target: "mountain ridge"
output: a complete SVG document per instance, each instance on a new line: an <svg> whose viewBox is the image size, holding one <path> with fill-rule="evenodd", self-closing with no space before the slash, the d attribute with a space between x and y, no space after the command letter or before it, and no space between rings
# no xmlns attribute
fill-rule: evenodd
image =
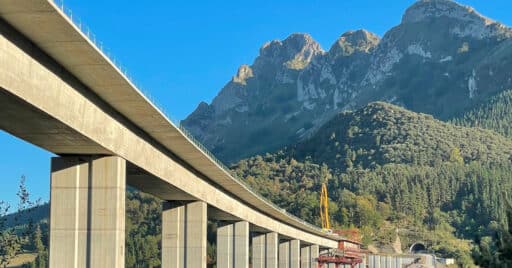
<svg viewBox="0 0 512 268"><path fill-rule="evenodd" d="M263 45L258 56L251 65L243 65L210 104L202 102L182 123L194 136L223 161L233 162L245 157L275 150L286 145L298 142L310 136L327 121L340 111L356 109L374 101L383 101L395 104L417 112L427 113L441 119L448 119L485 101L502 91L512 87L512 80L506 70L512 68L512 30L502 24L482 16L473 9L448 0L423 0L417 2L405 11L401 23L386 32L382 38L366 30L346 31L326 51L308 34L295 33L283 40L270 41Z"/></svg>
<svg viewBox="0 0 512 268"><path fill-rule="evenodd" d="M284 154L301 161L309 158L318 164L326 163L332 169L344 170L348 168L358 167L363 169L374 168L378 165L395 164L403 164L429 166L436 166L443 162L450 162L453 153L456 149L463 163L469 163L475 161L486 163L491 162L509 164L512 160L512 141L492 130L459 126L438 120L427 114L415 113L395 105L382 102L374 102L354 111L340 112L324 125L310 138L286 149Z"/></svg>

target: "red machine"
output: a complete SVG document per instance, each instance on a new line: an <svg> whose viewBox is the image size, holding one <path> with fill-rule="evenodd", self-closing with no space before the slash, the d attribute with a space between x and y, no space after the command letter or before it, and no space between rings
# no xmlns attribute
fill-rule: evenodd
<svg viewBox="0 0 512 268"><path fill-rule="evenodd" d="M324 268L326 264L335 264L335 267L337 268L341 265L350 265L352 268L363 261L363 257L364 253L361 249L360 236L358 229L356 228L344 230L331 230L329 214L329 204L328 193L326 183L322 183L322 186L320 196L320 213L323 231L330 234L334 233L340 237L337 249L330 250L325 254L320 255L318 258L318 268Z"/></svg>
<svg viewBox="0 0 512 268"><path fill-rule="evenodd" d="M363 262L364 253L359 242L346 239L339 240L338 249L330 250L329 252L318 257L318 268L326 268L326 265L331 264L335 264L335 267L338 268L342 265L349 265L353 267Z"/></svg>

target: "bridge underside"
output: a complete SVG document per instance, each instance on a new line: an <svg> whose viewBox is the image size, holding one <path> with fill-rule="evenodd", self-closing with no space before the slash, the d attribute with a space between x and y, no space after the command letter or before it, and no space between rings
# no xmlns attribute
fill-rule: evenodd
<svg viewBox="0 0 512 268"><path fill-rule="evenodd" d="M78 156L82 155L86 157L93 155L112 155L112 153L97 144L66 125L41 111L2 88L0 88L0 106L3 110L0 114L0 129L5 131L14 136L62 156ZM198 199L149 173L137 166L128 162L126 168L126 181L128 185L147 193L149 193L163 200L172 201L190 201ZM209 205L208 210L208 214L211 219L231 221L239 219L230 214Z"/></svg>
<svg viewBox="0 0 512 268"><path fill-rule="evenodd" d="M118 256L124 253L124 193L126 184L165 200L163 215L163 263L169 263L165 267L194 267L205 267L206 233L205 224L208 219L221 221L221 231L217 232L219 252L227 252L234 259L224 259L227 268L233 263L240 268L247 267L249 240L253 245L253 257L271 263L284 262L295 268L302 260L310 266L315 262L309 257L299 258L299 247L304 256L315 256L320 248L337 248L337 239L290 215L254 193L224 169L177 128L136 89L56 8L53 3L45 0L0 0L0 18L0 22L0 129L60 156L52 160L52 208L50 237L51 247L60 249L50 251L51 267L59 267L59 260L68 260L71 266L80 267L77 263L88 264L95 260L108 259L103 255ZM111 267L122 267L122 258L111 259ZM185 258L197 253L200 264L193 258ZM241 245L242 250L232 250L232 245ZM105 231L114 238L105 240ZM88 254L87 261L82 254Z"/></svg>

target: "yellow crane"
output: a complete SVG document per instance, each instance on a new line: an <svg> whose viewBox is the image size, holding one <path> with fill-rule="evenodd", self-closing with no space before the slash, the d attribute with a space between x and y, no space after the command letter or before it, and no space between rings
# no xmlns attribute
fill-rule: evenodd
<svg viewBox="0 0 512 268"><path fill-rule="evenodd" d="M329 203L328 198L327 187L325 183L322 183L321 191L320 196L320 212L322 227L323 230L327 232L331 232L331 228L329 214Z"/></svg>

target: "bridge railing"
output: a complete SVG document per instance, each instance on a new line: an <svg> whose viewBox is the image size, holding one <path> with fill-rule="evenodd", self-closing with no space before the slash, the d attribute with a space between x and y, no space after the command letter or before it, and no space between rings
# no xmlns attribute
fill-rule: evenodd
<svg viewBox="0 0 512 268"><path fill-rule="evenodd" d="M200 142L196 139L190 131L188 131L180 122L179 128L186 137L191 141L205 154L209 156L212 161L213 161L226 172L232 177L243 185L248 191L257 196L269 204L269 205L285 214L289 217L311 228L321 231L321 228L310 223L288 212L282 208L270 201L260 193L252 189L251 187L245 180L241 179L235 174L221 161L212 153Z"/></svg>
<svg viewBox="0 0 512 268"><path fill-rule="evenodd" d="M178 126L179 130L198 148L222 169L242 185L247 190L261 199L269 205L285 214L289 217L302 224L318 231L322 229L292 214L281 208L253 189L251 187L245 180L241 179L235 174L200 142L181 124L180 120L173 118L170 114L165 111L164 106L160 105L156 99L151 95L149 91L143 90L133 79L129 74L126 68L124 68L122 64L113 57L112 53L99 41L90 29L78 16L74 15L71 9L65 6L65 0L48 0L53 2L81 33L85 35L88 39L107 59L111 61L114 66L124 75L126 79L140 91L142 95L146 98L165 116L176 126Z"/></svg>

